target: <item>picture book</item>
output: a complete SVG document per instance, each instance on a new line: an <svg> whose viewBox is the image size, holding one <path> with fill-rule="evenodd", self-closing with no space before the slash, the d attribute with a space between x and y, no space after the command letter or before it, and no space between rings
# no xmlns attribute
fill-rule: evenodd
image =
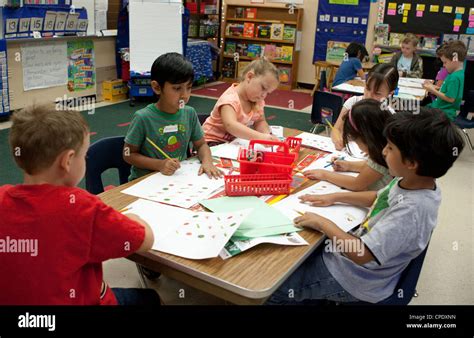
<svg viewBox="0 0 474 338"><path fill-rule="evenodd" d="M293 42L295 41L296 31L296 27L286 25L284 26L283 35L283 40L285 40Z"/></svg>
<svg viewBox="0 0 474 338"><path fill-rule="evenodd" d="M261 24L257 25L257 37L260 38L270 39L271 29L271 25L267 24Z"/></svg>
<svg viewBox="0 0 474 338"><path fill-rule="evenodd" d="M287 84L291 83L291 68L289 67L280 67L278 68L279 72L279 80L281 84Z"/></svg>
<svg viewBox="0 0 474 338"><path fill-rule="evenodd" d="M405 34L401 33L390 33L390 43L389 41L390 46L400 47L402 41L404 38Z"/></svg>
<svg viewBox="0 0 474 338"><path fill-rule="evenodd" d="M254 37L254 33L255 25L254 23L245 22L244 24L244 28L243 35L245 37L252 38Z"/></svg>
<svg viewBox="0 0 474 338"><path fill-rule="evenodd" d="M253 58L260 57L262 50L261 46L258 44L249 44L247 48L247 56Z"/></svg>
<svg viewBox="0 0 474 338"><path fill-rule="evenodd" d="M235 23L231 23L226 25L226 35L229 36L239 36L237 37L243 36L244 30L244 25L242 24Z"/></svg>
<svg viewBox="0 0 474 338"><path fill-rule="evenodd" d="M256 19L257 17L257 8L246 8L245 11L245 18L250 19Z"/></svg>
<svg viewBox="0 0 474 338"><path fill-rule="evenodd" d="M388 45L389 41L389 25L387 24L377 24L375 25L374 34L374 43L378 45Z"/></svg>
<svg viewBox="0 0 474 338"><path fill-rule="evenodd" d="M273 23L271 26L271 33L270 38L276 40L282 40L283 38L283 34L284 24Z"/></svg>
<svg viewBox="0 0 474 338"><path fill-rule="evenodd" d="M270 44L266 44L264 48L264 56L268 58L270 60L272 60L276 58L276 45Z"/></svg>
<svg viewBox="0 0 474 338"><path fill-rule="evenodd" d="M230 55L235 53L236 51L236 42L232 41L227 41L225 47L225 54L229 54Z"/></svg>
<svg viewBox="0 0 474 338"><path fill-rule="evenodd" d="M293 52L293 46L282 46L281 49L280 59L284 61L292 62Z"/></svg>
<svg viewBox="0 0 474 338"><path fill-rule="evenodd" d="M223 63L222 72L222 76L225 78L235 78L235 63L233 59L224 59Z"/></svg>

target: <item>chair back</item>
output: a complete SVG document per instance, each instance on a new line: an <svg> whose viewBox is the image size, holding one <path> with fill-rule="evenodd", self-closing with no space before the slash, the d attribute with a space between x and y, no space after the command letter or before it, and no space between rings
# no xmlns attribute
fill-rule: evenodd
<svg viewBox="0 0 474 338"><path fill-rule="evenodd" d="M86 183L86 190L93 194L98 194L103 192L104 188L101 176L103 172L111 168L118 168L119 180L120 184L127 184L131 166L123 160L122 153L123 155L124 140L124 136L118 136L116 137L110 137L99 140L91 145L88 150L86 164L86 173L85 177Z"/></svg>
<svg viewBox="0 0 474 338"><path fill-rule="evenodd" d="M330 122L334 125L338 117L343 106L343 99L341 96L328 92L316 91L313 96L313 102L311 114L311 120L313 124L327 124L326 117L328 113L332 115Z"/></svg>

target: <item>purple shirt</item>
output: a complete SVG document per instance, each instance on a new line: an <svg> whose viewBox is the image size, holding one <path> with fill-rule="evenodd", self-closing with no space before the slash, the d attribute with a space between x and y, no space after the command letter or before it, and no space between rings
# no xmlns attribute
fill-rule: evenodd
<svg viewBox="0 0 474 338"><path fill-rule="evenodd" d="M444 81L445 79L448 75L449 74L445 67L442 67L438 72L435 80L437 81L440 80Z"/></svg>

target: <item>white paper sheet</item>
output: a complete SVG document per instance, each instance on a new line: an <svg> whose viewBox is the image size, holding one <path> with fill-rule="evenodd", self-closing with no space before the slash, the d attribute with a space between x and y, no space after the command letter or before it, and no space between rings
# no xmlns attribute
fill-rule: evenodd
<svg viewBox="0 0 474 338"><path fill-rule="evenodd" d="M368 209L344 204L338 204L327 207L314 207L309 204L301 202L298 197L308 194L326 194L340 192L348 192L328 182L320 182L316 184L288 197L273 205L273 206L292 219L300 216L297 211L302 212L312 212L327 218L336 224L341 229L346 232L363 222L368 211Z"/></svg>
<svg viewBox="0 0 474 338"><path fill-rule="evenodd" d="M53 42L43 41L40 43L30 43L26 44L21 47L21 57L23 69L23 87L25 91L40 88L46 88L66 85L68 78L67 44L64 42L59 43Z"/></svg>
<svg viewBox="0 0 474 338"><path fill-rule="evenodd" d="M426 95L426 91L425 89L421 89L408 87L399 87L399 89L398 93L400 94L404 94L418 96L424 96Z"/></svg>
<svg viewBox="0 0 474 338"><path fill-rule="evenodd" d="M399 78L398 85L400 87L406 87L419 88L423 88L423 83L426 80L422 79L403 78ZM418 81L416 80L423 80L423 82Z"/></svg>
<svg viewBox="0 0 474 338"><path fill-rule="evenodd" d="M274 125L270 126L271 131L273 135L277 137L282 138L284 137L284 128L281 126L272 126Z"/></svg>
<svg viewBox="0 0 474 338"><path fill-rule="evenodd" d="M176 171L173 175L167 176L160 173L155 174L122 191L122 193L154 201L178 206L184 208L189 208L200 201L209 197L216 190L224 186L224 178L215 179L211 179L205 174L198 176L198 172L201 164L197 158L193 158L181 162L181 168Z"/></svg>
<svg viewBox="0 0 474 338"><path fill-rule="evenodd" d="M137 214L150 225L154 235L155 240L152 249L191 259L204 259L217 257L234 232L235 232L243 220L251 210L242 210L237 212L221 213L195 212L140 199L128 206L127 213Z"/></svg>
<svg viewBox="0 0 474 338"><path fill-rule="evenodd" d="M325 156L321 158L320 158L312 163L307 167L303 170L303 172L311 170L322 169L333 172L335 172L332 165L331 164L330 166L332 157L337 156L334 154L329 154ZM347 155L339 155L344 157L344 160L349 161L361 161L361 159L354 158ZM356 176L358 176L358 173L352 172L340 172L338 171L337 173L355 177ZM298 175L303 175L300 173L298 173Z"/></svg>
<svg viewBox="0 0 474 338"><path fill-rule="evenodd" d="M228 143L224 143L216 146L211 147L211 153L213 157L226 158L234 160L237 160L240 148L244 148L247 149L249 145L250 141L238 138L235 138L232 142ZM272 151L272 147L266 147L260 144L256 144L254 147L255 150L260 151Z"/></svg>
<svg viewBox="0 0 474 338"><path fill-rule="evenodd" d="M338 91L338 90L347 92L352 93L359 94L363 94L364 92L364 87L362 86L356 86L346 83L342 83L342 84L335 86L331 89Z"/></svg>

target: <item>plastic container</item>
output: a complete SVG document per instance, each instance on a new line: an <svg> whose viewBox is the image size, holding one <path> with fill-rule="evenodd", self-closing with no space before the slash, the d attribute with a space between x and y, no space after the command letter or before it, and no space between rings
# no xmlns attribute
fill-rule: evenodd
<svg viewBox="0 0 474 338"><path fill-rule="evenodd" d="M288 139L284 142L259 140L251 140L248 149L242 149L240 150L238 159L240 164L240 170L241 174L274 174L279 173L291 175L295 163L298 158L298 154L301 143L301 139L297 138L286 138ZM266 146L277 146L277 151L255 151L255 144L260 144Z"/></svg>
<svg viewBox="0 0 474 338"><path fill-rule="evenodd" d="M272 195L289 194L292 177L288 174L281 173L277 174L252 174L230 175L224 175L225 187L226 196L239 196Z"/></svg>

